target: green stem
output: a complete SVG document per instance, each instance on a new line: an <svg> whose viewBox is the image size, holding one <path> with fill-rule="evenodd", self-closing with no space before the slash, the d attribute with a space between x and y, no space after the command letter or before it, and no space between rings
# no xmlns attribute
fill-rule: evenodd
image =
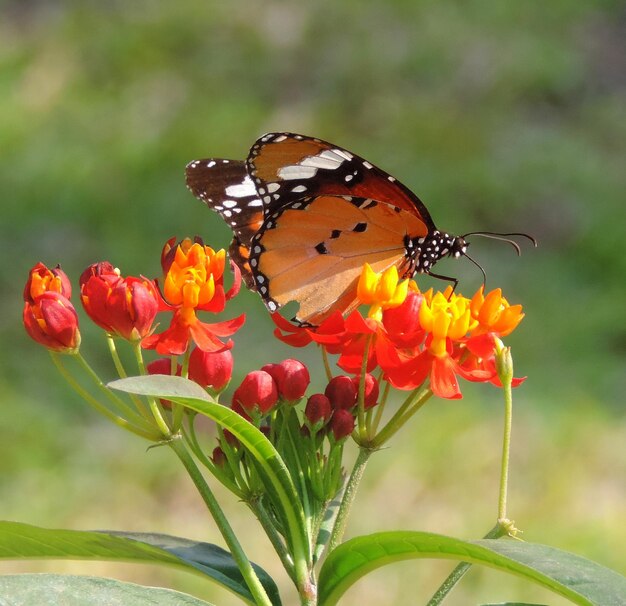
<svg viewBox="0 0 626 606"><path fill-rule="evenodd" d="M120 359L114 339L112 335L107 333L106 337L107 339L107 344L116 370L120 378L126 378L127 374ZM146 408L141 398L133 394L130 394L131 399L142 416L149 421L152 420L149 412Z"/></svg>
<svg viewBox="0 0 626 606"><path fill-rule="evenodd" d="M502 381L505 407L502 454L500 478L500 486L498 504L498 520L503 521L507 519L507 500L508 478L510 455L511 434L512 426L512 414L513 410L511 378L509 376L508 380Z"/></svg>
<svg viewBox="0 0 626 606"><path fill-rule="evenodd" d="M450 592L471 567L471 564L466 562L460 562L453 570L450 574L444 581L431 598L427 604L427 606L439 606L443 600ZM487 539L496 539L507 534L499 523L482 538Z"/></svg>
<svg viewBox="0 0 626 606"><path fill-rule="evenodd" d="M296 582L295 570L293 561L286 547L283 539L276 529L275 525L263 505L259 500L249 502L249 506L257 517L280 559L287 573L293 582Z"/></svg>
<svg viewBox="0 0 626 606"><path fill-rule="evenodd" d="M416 389L410 394L392 417L383 428L370 443L371 448L379 448L395 434L433 395L432 391L428 388L421 387Z"/></svg>
<svg viewBox="0 0 626 606"><path fill-rule="evenodd" d="M386 404L391 386L389 382L385 382L385 385L382 396L379 403L372 423L369 429L369 439L376 435Z"/></svg>
<svg viewBox="0 0 626 606"><path fill-rule="evenodd" d="M358 428L359 442L362 443L367 439L367 429L365 419L365 405L364 401L365 397L365 377L367 370L367 364L369 355L369 351L372 341L373 336L371 333L366 339L361 367L361 373L358 390L358 403L357 410Z"/></svg>
<svg viewBox="0 0 626 606"><path fill-rule="evenodd" d="M329 361L328 356L326 349L322 346L322 358L325 371L328 382L329 381L333 378L332 372Z"/></svg>
<svg viewBox="0 0 626 606"><path fill-rule="evenodd" d="M361 448L353 468L344 493L332 531L328 547L329 552L338 546L341 541L346 528L348 516L356 495L357 490L361 480L367 463L374 450L367 448Z"/></svg>
<svg viewBox="0 0 626 606"><path fill-rule="evenodd" d="M117 409L136 424L145 428L149 427L146 423L147 420L143 418L135 411L121 398L114 393L107 387L81 354L75 354L77 360L90 378L100 391L102 391Z"/></svg>
<svg viewBox="0 0 626 606"><path fill-rule="evenodd" d="M160 431L166 439L172 436L172 431L168 425L163 415L163 411L159 403L156 398L149 396L148 401L149 407L153 417ZM139 370L142 376L146 374L146 369L143 359L140 341L135 341L132 344Z"/></svg>
<svg viewBox="0 0 626 606"><path fill-rule="evenodd" d="M249 560L245 554L233 530L203 476L179 436L176 436L167 443L176 454L185 467L198 490L221 533L244 579L258 606L273 606L263 586L257 576Z"/></svg>
<svg viewBox="0 0 626 606"><path fill-rule="evenodd" d="M244 496L242 492L236 484L217 466L213 462L210 458L206 456L200 445L196 435L192 418L189 419L189 430L181 429L183 437L193 453L203 466L229 490L239 498L243 500Z"/></svg>
<svg viewBox="0 0 626 606"><path fill-rule="evenodd" d="M158 441L162 437L155 432L151 432L149 428L135 426L125 419L115 414L102 404L78 383L61 362L60 355L50 351L53 362L60 373L72 388L94 409L120 427L151 441Z"/></svg>

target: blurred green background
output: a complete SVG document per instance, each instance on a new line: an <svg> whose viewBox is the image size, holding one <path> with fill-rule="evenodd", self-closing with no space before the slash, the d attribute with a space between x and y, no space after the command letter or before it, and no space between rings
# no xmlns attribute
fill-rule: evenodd
<svg viewBox="0 0 626 606"><path fill-rule="evenodd" d="M511 338L517 373L530 377L516 393L509 511L528 540L547 543L579 553L625 572L626 432L624 413L626 334L624 324L626 257L623 250L626 143L626 13L621 2L505 2L407 1L227 2L56 2L40 0L0 3L0 61L1 305L0 517L49 527L104 528L167 532L222 543L188 480L164 449L154 449L106 424L71 393L53 369L46 352L28 340L21 327L21 289L33 263L61 264L75 282L84 266L107 259L129 274L158 275L161 244L169 237L199 234L216 247L228 246L229 230L184 188L183 169L188 160L209 156L244 158L251 143L265 131L288 130L325 138L360 154L400 178L425 201L439 227L458 234L476 230L523 231L536 235L541 245L517 258L507 246L476 239L471 253L486 269L489 287L501 286L511 302L523 304L528 317ZM502 404L496 389L466 384L461 402L432 402L372 464L348 531L351 535L381 529L413 528L476 539L493 525L496 509ZM424 603L451 566L434 562L414 562L377 572L352 589L343 604L407 604ZM180 573L142 566L51 562L0 563L0 572L46 570L99 574L145 583L169 585L223 605L238 604L234 597ZM243 292L229 313L247 312L248 321L235 346L238 378L251 369L295 354L322 371L314 351L291 351L271 338L271 325L258 297ZM450 604L467 604L522 599L565 604L547 593L489 571L472 570ZM250 555L277 576L289 604L293 596L268 545L242 505L223 495ZM83 323L84 352L106 379L114 376L98 331ZM482 279L470 262L442 261L441 272L461 276L460 291L471 295Z"/></svg>

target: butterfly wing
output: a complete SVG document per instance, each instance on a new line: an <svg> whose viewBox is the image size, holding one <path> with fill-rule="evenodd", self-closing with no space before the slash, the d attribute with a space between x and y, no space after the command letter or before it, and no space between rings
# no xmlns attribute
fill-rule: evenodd
<svg viewBox="0 0 626 606"><path fill-rule="evenodd" d="M252 237L258 230L263 220L263 204L257 193L255 185L248 175L245 163L239 161L219 159L203 159L190 162L186 168L186 183L188 187L195 196L206 203L208 207L217 212L231 228L240 241L245 244L249 243Z"/></svg>
<svg viewBox="0 0 626 606"><path fill-rule="evenodd" d="M382 202L360 197L321 195L299 200L286 205L268 217L259 232L252 238L250 262L258 290L271 312L291 301L297 301L300 306L295 319L302 324L318 325L337 309L344 311L357 307L356 291L363 264L367 261L377 273L393 265L397 265L400 275L413 274L412 260L407 253L407 241L422 234L423 222L411 212Z"/></svg>
<svg viewBox="0 0 626 606"><path fill-rule="evenodd" d="M339 195L343 194L372 199L389 204L415 215L422 223L422 236L434 230L435 226L427 209L415 194L389 174L357 155L331 143L318 139L290 133L270 133L258 139L252 147L246 162L248 171L262 200L266 217L295 201L304 197L324 194Z"/></svg>
<svg viewBox="0 0 626 606"><path fill-rule="evenodd" d="M257 232L263 221L263 207L255 187L247 172L245 162L220 159L202 159L190 162L186 168L186 183L192 193L220 215L233 231L234 236L229 249L230 258L240 269L246 286L253 291L257 289L248 262L250 241Z"/></svg>

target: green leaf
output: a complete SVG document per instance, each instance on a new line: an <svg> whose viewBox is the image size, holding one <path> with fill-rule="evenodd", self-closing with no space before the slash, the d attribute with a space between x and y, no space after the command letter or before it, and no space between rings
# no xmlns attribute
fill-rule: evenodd
<svg viewBox="0 0 626 606"><path fill-rule="evenodd" d="M193 382L180 377L160 375L123 378L109 383L109 387L134 394L157 397L172 400L213 420L232 433L246 449L254 459L269 496L286 533L288 542L295 561L310 561L311 557L304 515L299 497L288 470L279 454L269 440L255 427L240 415L228 408L213 401L201 387Z"/></svg>
<svg viewBox="0 0 626 606"><path fill-rule="evenodd" d="M320 571L318 588L321 606L333 606L348 588L368 572L390 563L418 558L452 559L484 565L526 578L569 599L576 604L588 606L623 606L626 602L626 578L585 558L547 546L508 539L468 541L425 532L398 532L377 533L352 539L341 545L329 554Z"/></svg>
<svg viewBox="0 0 626 606"><path fill-rule="evenodd" d="M95 577L47 574L20 574L14 575L0 576L0 596L10 599L10 606L72 606L155 606L210 606L209 603L173 590L141 586L136 584ZM2 598L0 604L5 604Z"/></svg>
<svg viewBox="0 0 626 606"><path fill-rule="evenodd" d="M161 534L113 532L102 532L45 529L17 522L0 521L0 559L48 558L62 559L117 560L167 564L181 567L190 572L199 572L250 602L255 602L238 568L229 553L219 546ZM273 603L280 604L278 590L272 578L260 567L253 565L258 576Z"/></svg>

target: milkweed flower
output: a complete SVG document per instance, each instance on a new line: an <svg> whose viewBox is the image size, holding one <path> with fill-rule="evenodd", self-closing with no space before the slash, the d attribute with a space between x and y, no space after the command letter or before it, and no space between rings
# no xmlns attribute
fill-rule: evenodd
<svg viewBox="0 0 626 606"><path fill-rule="evenodd" d="M51 269L40 262L31 268L23 293L25 303L23 310L23 324L30 337L37 342L52 351L60 353L76 353L80 345L80 337L78 317L75 309L70 300L71 294L71 285L69 279L59 266Z"/></svg>
<svg viewBox="0 0 626 606"><path fill-rule="evenodd" d="M139 340L149 334L160 304L160 296L153 282L143 277L122 277L119 271L106 261L89 266L82 274L80 280L81 301L86 312L95 323L109 333L133 341Z"/></svg>
<svg viewBox="0 0 626 606"><path fill-rule="evenodd" d="M379 274L373 271L369 264L365 262L357 287L357 296L360 302L370 306L368 316L380 321L382 317L383 310L395 308L401 305L406 298L408 292L409 280L399 281L398 268L394 265Z"/></svg>
<svg viewBox="0 0 626 606"><path fill-rule="evenodd" d="M283 319L274 318L277 328L277 336L282 340L300 346L312 341L322 346L330 354L340 354L336 364L346 372L356 375L360 374L364 361L368 374L379 366L386 380L399 389L414 389L428 382L434 394L443 398L453 399L462 397L458 377L471 381L490 382L499 386L495 360L496 339L510 334L523 318L522 306L509 304L499 289L484 294L482 287L471 300L454 292L451 286L442 292L428 291L422 294L413 280L399 282L397 271L391 268L377 275L365 264L357 290L360 301L370 307L366 318L356 309L345 318L332 316L318 327L295 327ZM524 379L514 379L514 387Z"/></svg>
<svg viewBox="0 0 626 606"><path fill-rule="evenodd" d="M147 349L155 349L161 355L176 355L184 353L192 340L202 351L215 352L230 348L232 344L221 342L220 337L230 336L240 328L245 319L244 314L232 320L215 323L201 322L197 316L197 311L222 312L225 306L225 302L237 294L241 281L240 272L235 265L231 264L234 274L234 283L229 291L225 293L223 283L225 264L225 250L215 251L210 246L205 246L200 238L191 239L187 238L176 244L173 237L164 246L161 259L164 273L162 292L164 300L161 310L174 312L169 328L162 333L148 336L142 340L142 346Z"/></svg>
<svg viewBox="0 0 626 606"><path fill-rule="evenodd" d="M32 302L26 301L23 312L23 323L28 334L34 340L52 351L60 353L76 353L80 345L80 335L77 314L73 305L67 298L57 292L47 291L40 295Z"/></svg>
<svg viewBox="0 0 626 606"><path fill-rule="evenodd" d="M61 269L59 265L51 269L39 262L30 270L28 279L24 289L24 301L32 303L45 292L56 292L62 295L67 299L71 299L71 284L68 277Z"/></svg>

